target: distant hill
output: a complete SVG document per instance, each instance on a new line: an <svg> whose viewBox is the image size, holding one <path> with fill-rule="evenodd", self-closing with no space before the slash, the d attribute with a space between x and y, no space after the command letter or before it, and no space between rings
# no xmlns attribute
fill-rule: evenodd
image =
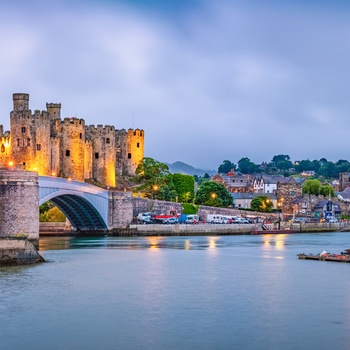
<svg viewBox="0 0 350 350"><path fill-rule="evenodd" d="M205 172L206 173L210 175L214 175L218 172L214 170L205 170L197 169L187 164L180 161L177 161L172 164L166 163L164 162L169 168L170 173L174 174L175 173L185 174L189 175L193 175L204 176Z"/></svg>

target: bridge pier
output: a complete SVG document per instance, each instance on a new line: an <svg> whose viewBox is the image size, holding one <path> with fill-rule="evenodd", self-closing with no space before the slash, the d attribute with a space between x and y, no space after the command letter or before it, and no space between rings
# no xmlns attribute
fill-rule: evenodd
<svg viewBox="0 0 350 350"><path fill-rule="evenodd" d="M27 235L28 239L35 240L39 239L39 196L38 173L13 169L0 169L0 237L14 237L17 235Z"/></svg>
<svg viewBox="0 0 350 350"><path fill-rule="evenodd" d="M109 191L108 210L108 228L112 230L112 229L125 227L129 226L132 222L133 216L133 206L131 200L132 196L132 192L127 192Z"/></svg>

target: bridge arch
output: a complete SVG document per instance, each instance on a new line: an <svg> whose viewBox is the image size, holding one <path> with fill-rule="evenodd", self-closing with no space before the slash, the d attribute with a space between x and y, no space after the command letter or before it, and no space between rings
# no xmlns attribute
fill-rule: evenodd
<svg viewBox="0 0 350 350"><path fill-rule="evenodd" d="M109 196L108 191L92 185L81 182L68 180L61 178L45 176L39 176L39 205L49 201L56 205L66 216L69 220L74 228L78 230L102 230L108 228L108 200Z"/></svg>

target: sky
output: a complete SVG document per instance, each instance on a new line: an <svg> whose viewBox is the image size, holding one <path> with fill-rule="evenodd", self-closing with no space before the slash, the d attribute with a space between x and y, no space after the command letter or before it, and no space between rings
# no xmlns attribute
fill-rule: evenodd
<svg viewBox="0 0 350 350"><path fill-rule="evenodd" d="M230 1L222 0L118 0L74 0L13 0L0 2L0 123L8 131L13 93L28 93L30 97L29 106L32 111L46 109L46 103L62 103L61 117L76 117L85 119L86 125L113 125L118 129L138 128L145 130L145 156L169 163L180 161L204 170L216 170L225 159L235 163L245 156L255 163L268 162L277 154L289 155L292 161L307 159L349 160L350 126L348 115L350 110L350 2L337 0L263 0Z"/></svg>

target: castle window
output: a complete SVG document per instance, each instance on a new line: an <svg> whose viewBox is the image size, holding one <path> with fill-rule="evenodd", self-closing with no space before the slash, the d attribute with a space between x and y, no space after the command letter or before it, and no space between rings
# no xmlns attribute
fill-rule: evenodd
<svg viewBox="0 0 350 350"><path fill-rule="evenodd" d="M30 147L30 138L28 138L27 141L27 146Z"/></svg>
<svg viewBox="0 0 350 350"><path fill-rule="evenodd" d="M23 139L22 142L22 147L25 147L25 139Z"/></svg>
<svg viewBox="0 0 350 350"><path fill-rule="evenodd" d="M79 136L80 139L82 139L82 133L80 133Z"/></svg>
<svg viewBox="0 0 350 350"><path fill-rule="evenodd" d="M138 144L137 142L137 148L141 147L140 146L139 142Z"/></svg>
<svg viewBox="0 0 350 350"><path fill-rule="evenodd" d="M70 157L70 150L66 150L66 157Z"/></svg>
<svg viewBox="0 0 350 350"><path fill-rule="evenodd" d="M26 128L24 127L22 127L21 130L22 133L25 133L26 132Z"/></svg>
<svg viewBox="0 0 350 350"><path fill-rule="evenodd" d="M5 147L3 143L1 146L1 151L2 153L5 152Z"/></svg>
<svg viewBox="0 0 350 350"><path fill-rule="evenodd" d="M106 138L106 144L110 144L110 138Z"/></svg>
<svg viewBox="0 0 350 350"><path fill-rule="evenodd" d="M95 159L99 159L99 153L96 152L95 155Z"/></svg>
<svg viewBox="0 0 350 350"><path fill-rule="evenodd" d="M26 162L23 162L23 169L26 169Z"/></svg>
<svg viewBox="0 0 350 350"><path fill-rule="evenodd" d="M128 153L128 159L131 159L131 153Z"/></svg>
<svg viewBox="0 0 350 350"><path fill-rule="evenodd" d="M41 144L37 144L36 147L37 151L41 151Z"/></svg>
<svg viewBox="0 0 350 350"><path fill-rule="evenodd" d="M17 139L17 147L20 147L20 139Z"/></svg>

